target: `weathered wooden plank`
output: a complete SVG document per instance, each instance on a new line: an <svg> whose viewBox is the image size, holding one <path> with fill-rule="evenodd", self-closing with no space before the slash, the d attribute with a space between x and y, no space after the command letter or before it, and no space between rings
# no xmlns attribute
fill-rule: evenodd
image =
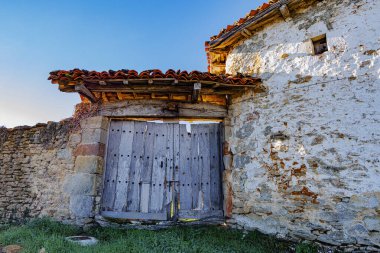
<svg viewBox="0 0 380 253"><path fill-rule="evenodd" d="M104 211L100 213L103 217L115 219L122 219L141 220L158 220L162 221L167 220L167 214L166 212L156 213L152 213L132 212L118 212L108 211Z"/></svg>
<svg viewBox="0 0 380 253"><path fill-rule="evenodd" d="M211 163L210 170L210 179L211 187L210 191L211 197L210 195L211 201L211 210L219 210L222 208L221 199L222 201L221 194L221 185L220 154L220 131L219 133L220 124L209 124L209 128L210 148L209 147L210 153L210 159Z"/></svg>
<svg viewBox="0 0 380 253"><path fill-rule="evenodd" d="M180 198L180 185L179 181L180 167L180 125L178 124L174 124L173 129L173 135L174 139L173 144L173 153L174 179L172 185L174 190L173 194L173 198L174 204L172 209L171 210L171 218L175 216L176 215L179 208Z"/></svg>
<svg viewBox="0 0 380 253"><path fill-rule="evenodd" d="M130 179L131 181L129 185L128 193L127 211L139 211L140 207L140 183L141 179L140 175L143 165L144 140L146 127L146 122L136 122L135 123L133 143L133 148L131 164L130 175Z"/></svg>
<svg viewBox="0 0 380 253"><path fill-rule="evenodd" d="M201 117L210 118L222 118L227 117L227 111L225 107L224 106L216 105L205 103L198 103L194 104L184 103L180 103L178 106L178 113L180 117L196 117L203 118Z"/></svg>
<svg viewBox="0 0 380 253"><path fill-rule="evenodd" d="M199 201L203 201L203 205L201 204L199 205L203 206L202 210L210 210L211 203L210 202L210 153L209 146L210 148L209 135L209 129L208 125L202 124L199 127L199 154L200 152L199 168L201 172L201 190L202 192Z"/></svg>
<svg viewBox="0 0 380 253"><path fill-rule="evenodd" d="M128 192L129 178L131 162L132 151L133 147L134 125L134 121L122 121L121 134L119 148L119 153L118 168L116 188L115 197L115 201L113 211L126 211L127 207L127 196Z"/></svg>
<svg viewBox="0 0 380 253"><path fill-rule="evenodd" d="M199 125L195 124L192 124L191 129L191 179L192 201L192 205L191 209L200 209L199 195L200 195L200 181L199 172L200 174L199 167L199 160L200 156L199 149Z"/></svg>
<svg viewBox="0 0 380 253"><path fill-rule="evenodd" d="M143 165L144 169L141 174L141 178L142 182L146 183L150 183L151 181L152 173L152 169L154 158L154 144L156 128L158 127L158 124L150 122L146 122L146 128L144 142L144 157Z"/></svg>
<svg viewBox="0 0 380 253"><path fill-rule="evenodd" d="M217 218L218 217L223 217L223 211L219 210L180 210L178 214L178 217L181 219L204 219L213 217Z"/></svg>
<svg viewBox="0 0 380 253"><path fill-rule="evenodd" d="M138 100L134 100L132 101L124 101L113 103L106 103L102 105L100 111L100 115L106 116L123 117L171 117L185 117L208 118L223 118L227 116L227 109L223 106L205 103L188 104L186 103L172 102L153 100L154 101Z"/></svg>
<svg viewBox="0 0 380 253"><path fill-rule="evenodd" d="M174 191L173 190L172 183L174 180L174 128L174 124L170 123L167 124L167 129L166 150L166 159L167 157L166 174L164 184L164 190L166 197L164 204L166 206L170 205L173 199L173 195Z"/></svg>
<svg viewBox="0 0 380 253"><path fill-rule="evenodd" d="M149 212L149 207L151 192L152 170L153 166L154 154L154 147L155 131L156 125L155 123L147 122L146 125L145 139L144 146L143 169L141 173L141 193L140 210L143 212Z"/></svg>
<svg viewBox="0 0 380 253"><path fill-rule="evenodd" d="M141 197L140 204L140 211L143 213L147 213L149 212L149 208L150 192L151 183L146 183L142 182L141 184L140 193Z"/></svg>
<svg viewBox="0 0 380 253"><path fill-rule="evenodd" d="M224 191L223 179L224 163L223 157L224 155L224 145L225 127L223 122L222 122L220 123L219 124L218 132L219 150L219 165L220 181L219 179L220 187L220 209L223 210L224 210L224 197L223 193Z"/></svg>
<svg viewBox="0 0 380 253"><path fill-rule="evenodd" d="M110 125L109 134L107 153L106 164L106 168L104 182L104 186L102 200L102 204L103 210L113 210L115 195L116 184L117 178L118 162L119 156L119 148L121 132L122 125L122 121L111 121Z"/></svg>
<svg viewBox="0 0 380 253"><path fill-rule="evenodd" d="M167 165L166 150L167 131L167 124L160 124L156 129L155 133L154 146L154 156L152 174L152 186L150 206L150 212L155 212L153 213L161 212L164 205L164 198L165 200L164 191L164 187L166 168Z"/></svg>
<svg viewBox="0 0 380 253"><path fill-rule="evenodd" d="M189 134L185 125L180 125L180 174L179 178L180 184L180 210L189 210L192 208L192 204L191 173L191 131Z"/></svg>

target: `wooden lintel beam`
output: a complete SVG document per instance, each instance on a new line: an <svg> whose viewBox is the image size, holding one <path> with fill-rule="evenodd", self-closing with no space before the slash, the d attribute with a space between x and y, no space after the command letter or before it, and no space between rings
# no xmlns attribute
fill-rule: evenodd
<svg viewBox="0 0 380 253"><path fill-rule="evenodd" d="M76 91L87 98L88 99L93 103L97 102L97 100L93 93L83 84L80 84L75 86L75 91Z"/></svg>
<svg viewBox="0 0 380 253"><path fill-rule="evenodd" d="M279 8L279 9L281 13L281 14L286 22L288 22L292 19L291 16L288 6L285 4L283 5Z"/></svg>
<svg viewBox="0 0 380 253"><path fill-rule="evenodd" d="M113 103L102 104L100 111L100 115L118 117L157 117L161 118L174 117L208 118L223 118L228 116L225 105L218 105L210 103L204 103L200 102L195 104L183 101L174 101L150 100L126 100Z"/></svg>

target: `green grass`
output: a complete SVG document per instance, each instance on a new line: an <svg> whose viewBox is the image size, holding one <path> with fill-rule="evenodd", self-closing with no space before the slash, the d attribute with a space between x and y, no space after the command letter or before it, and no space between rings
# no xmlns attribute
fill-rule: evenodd
<svg viewBox="0 0 380 253"><path fill-rule="evenodd" d="M84 233L80 228L51 221L47 219L39 219L20 226L6 226L0 227L0 245L18 244L22 246L25 252L37 253L41 248L45 248L46 252L51 253L58 252L62 253L67 252L78 252L82 253L93 252L111 253L134 252L208 252L206 253L216 252L292 252L291 248L295 248L297 252L318 252L314 246L305 244L295 245L288 242L280 241L272 237L264 235L258 232L250 232L245 234L241 231L229 229L222 227L175 227L168 229L156 231L140 230L131 229L97 228L91 230ZM64 239L66 236L79 235L84 235L95 236L100 241L96 246L84 247L68 242Z"/></svg>

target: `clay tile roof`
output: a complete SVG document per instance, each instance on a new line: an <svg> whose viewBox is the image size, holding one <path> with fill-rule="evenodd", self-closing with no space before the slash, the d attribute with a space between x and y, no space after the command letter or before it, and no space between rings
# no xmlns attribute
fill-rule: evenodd
<svg viewBox="0 0 380 253"><path fill-rule="evenodd" d="M211 37L209 41L213 41L221 37L225 34L231 31L235 28L245 24L245 23L249 21L253 18L260 14L274 4L280 2L280 0L272 0L267 3L262 4L261 6L256 9L251 10L246 16L240 19L233 24L231 25L229 25L225 28L221 30L219 34Z"/></svg>
<svg viewBox="0 0 380 253"><path fill-rule="evenodd" d="M194 71L190 72L178 70L177 71L170 69L164 73L160 70L156 69L143 71L139 73L137 71L124 69L116 71L111 70L100 72L76 69L71 70L65 70L51 71L48 79L55 83L78 84L84 81L107 81L114 80L143 79L175 79L179 81L210 81L224 84L237 85L255 85L260 79L245 75L239 74L235 76L229 75L217 75L206 72Z"/></svg>

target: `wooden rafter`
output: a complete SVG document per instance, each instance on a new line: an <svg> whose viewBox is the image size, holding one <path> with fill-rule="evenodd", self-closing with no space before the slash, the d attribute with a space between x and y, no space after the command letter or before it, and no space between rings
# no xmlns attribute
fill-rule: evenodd
<svg viewBox="0 0 380 253"><path fill-rule="evenodd" d="M291 15L288 7L285 3L284 5L282 5L279 9L282 15L285 20L285 21L289 22L291 19Z"/></svg>
<svg viewBox="0 0 380 253"><path fill-rule="evenodd" d="M94 103L98 101L97 100L93 93L83 84L78 84L80 85L76 85L75 88L76 91L88 99L92 102Z"/></svg>

